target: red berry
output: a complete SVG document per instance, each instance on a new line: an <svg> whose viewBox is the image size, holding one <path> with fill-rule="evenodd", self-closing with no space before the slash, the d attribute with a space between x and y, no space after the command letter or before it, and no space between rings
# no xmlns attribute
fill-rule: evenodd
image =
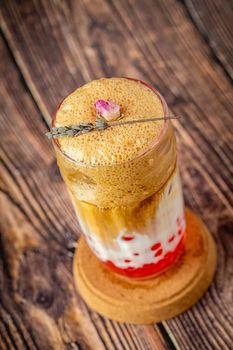
<svg viewBox="0 0 233 350"><path fill-rule="evenodd" d="M123 236L122 239L126 241L130 241L134 239L134 237L132 236Z"/></svg>
<svg viewBox="0 0 233 350"><path fill-rule="evenodd" d="M160 256L162 254L163 250L161 249L160 249L153 255L156 257Z"/></svg>
<svg viewBox="0 0 233 350"><path fill-rule="evenodd" d="M168 243L170 243L175 239L175 235L171 236L168 240Z"/></svg>
<svg viewBox="0 0 233 350"><path fill-rule="evenodd" d="M132 261L129 259L125 259L124 262L126 263L130 263Z"/></svg>
<svg viewBox="0 0 233 350"><path fill-rule="evenodd" d="M161 243L158 243L154 244L151 248L152 251L154 251L160 248L161 247Z"/></svg>

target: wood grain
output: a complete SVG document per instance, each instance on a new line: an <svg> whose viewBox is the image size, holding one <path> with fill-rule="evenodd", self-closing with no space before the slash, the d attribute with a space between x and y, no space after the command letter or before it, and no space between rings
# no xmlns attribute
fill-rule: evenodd
<svg viewBox="0 0 233 350"><path fill-rule="evenodd" d="M146 329L142 327L134 328L116 324L99 316L87 308L77 295L73 285L72 270L72 261L75 244L79 234L79 229L67 196L64 184L56 173L53 150L50 143L44 135L46 128L30 95L25 89L4 45L1 40L1 62L3 63L1 93L4 98L1 105L2 117L0 125L1 141L1 183L0 201L1 209L0 284L0 336L3 348L24 350L45 349L144 349L144 342L148 349L166 349L166 344L158 328L151 327Z"/></svg>
<svg viewBox="0 0 233 350"><path fill-rule="evenodd" d="M232 24L233 16L233 11L232 2L230 1L206 0L208 1L185 0L184 2L186 5L189 13L197 27L200 31L204 37L206 41L212 50L214 56L223 67L231 79L233 79L233 44L232 40L233 34L233 28Z"/></svg>
<svg viewBox="0 0 233 350"><path fill-rule="evenodd" d="M2 12L2 29L24 83L28 90L20 83L9 83L16 74L15 69L11 63L3 95L7 103L4 126L10 128L11 136L5 134L3 156L5 171L3 187L4 205L9 209L4 215L3 247L5 254L4 263L10 271L17 270L15 255L21 257L22 251L26 249L29 261L35 261L39 275L45 275L44 288L52 293L56 292L58 300L65 298L67 304L76 306L78 317L71 321L72 312L59 329L57 320L64 317L64 311L58 311L59 301L49 308L39 306L32 285L37 282L24 281L23 275L9 275L4 283L7 287L4 298L15 293L12 284L20 286L20 299L24 289L29 290L23 300L29 298L30 305L42 311L48 325L53 321L59 330L51 332L57 340L64 331L67 347L73 349L69 342L79 340L75 348L92 348L93 344L105 349L150 349L175 347L185 349L229 349L233 343L232 323L232 272L232 182L232 109L233 93L229 78L224 71L233 65L225 48L228 44L228 35L217 35L219 43L217 56L226 51L227 62L213 59L213 49L191 20L184 3L173 0L156 1L148 0L101 1L96 0L62 1L25 1L20 3L3 1ZM71 91L85 82L99 76L131 76L148 81L157 87L165 97L174 114L182 115L182 119L175 123L177 134L186 203L200 215L211 229L218 244L219 260L215 282L202 300L188 312L159 326L161 333L170 336L170 342L165 344L157 327L119 325L104 319L86 309L82 302L75 298L69 269L77 227L66 193L57 173L50 144L41 136L45 129L41 117L48 122L58 102ZM26 337L16 336L5 316L0 328L4 335L2 342L6 346ZM228 26L221 15L208 14L205 3L205 16L212 16L208 23L208 36L214 24L217 33L221 33L221 27ZM29 335L37 342L40 324L39 320ZM29 246L39 246L39 254L28 248L27 240L32 241ZM12 306L14 313L20 317L23 309ZM27 263L26 257L20 265L21 271L26 271ZM28 313L24 311L26 315L24 324L27 324ZM11 253L12 240L16 246ZM8 115L14 118L13 127ZM3 62L8 62L10 57L5 57ZM21 132L27 142L22 142ZM44 266L49 266L46 276ZM200 11L203 2L198 1ZM51 271L55 271L55 282ZM10 236L15 237L8 242Z"/></svg>

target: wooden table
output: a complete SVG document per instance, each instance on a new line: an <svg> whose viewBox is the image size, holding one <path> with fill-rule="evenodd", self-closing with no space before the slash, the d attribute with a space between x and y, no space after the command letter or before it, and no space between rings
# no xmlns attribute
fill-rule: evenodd
<svg viewBox="0 0 233 350"><path fill-rule="evenodd" d="M0 320L0 349L40 350L59 349L107 349L112 350L189 349L232 349L233 344L232 289L233 284L232 191L232 116L233 94L230 82L233 76L232 17L231 2L214 0L162 0L158 1L148 0L82 0L64 1L60 0L28 1L4 0L2 4L1 77L1 193ZM60 100L77 87L88 81L103 76L130 76L145 80L159 89L165 97L173 113L183 117L175 123L179 152L179 161L183 179L186 204L199 214L211 230L218 245L218 267L214 282L203 298L191 309L178 317L163 323L147 326L124 325L105 319L86 307L74 289L71 270L74 247L80 232L63 183L58 172L51 143L44 135L56 106Z"/></svg>

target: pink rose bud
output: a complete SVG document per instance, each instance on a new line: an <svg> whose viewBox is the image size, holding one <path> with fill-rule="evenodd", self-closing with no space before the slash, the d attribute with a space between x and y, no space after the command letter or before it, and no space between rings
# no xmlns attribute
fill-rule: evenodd
<svg viewBox="0 0 233 350"><path fill-rule="evenodd" d="M109 101L101 100L97 100L94 104L96 111L97 115L102 117L108 121L110 121L119 118L121 113L120 112L120 106L118 105L114 102L110 100Z"/></svg>

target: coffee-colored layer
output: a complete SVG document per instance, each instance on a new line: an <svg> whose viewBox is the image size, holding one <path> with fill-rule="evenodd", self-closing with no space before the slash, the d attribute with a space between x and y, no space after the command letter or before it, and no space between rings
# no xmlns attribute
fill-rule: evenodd
<svg viewBox="0 0 233 350"><path fill-rule="evenodd" d="M175 169L168 180L160 190L149 197L132 205L110 208L102 208L79 200L71 194L71 198L79 221L84 232L82 233L96 236L101 240L103 245L110 247L116 245L116 239L122 230L129 232L136 232L142 235L155 235L155 219L158 205L161 205L161 201L167 200L171 203L176 202L178 198L182 197L182 194L180 186L180 182L174 181L177 176L177 170ZM169 222L173 213L167 213L167 218L162 218L168 222ZM169 209L169 205L166 205L165 209Z"/></svg>

